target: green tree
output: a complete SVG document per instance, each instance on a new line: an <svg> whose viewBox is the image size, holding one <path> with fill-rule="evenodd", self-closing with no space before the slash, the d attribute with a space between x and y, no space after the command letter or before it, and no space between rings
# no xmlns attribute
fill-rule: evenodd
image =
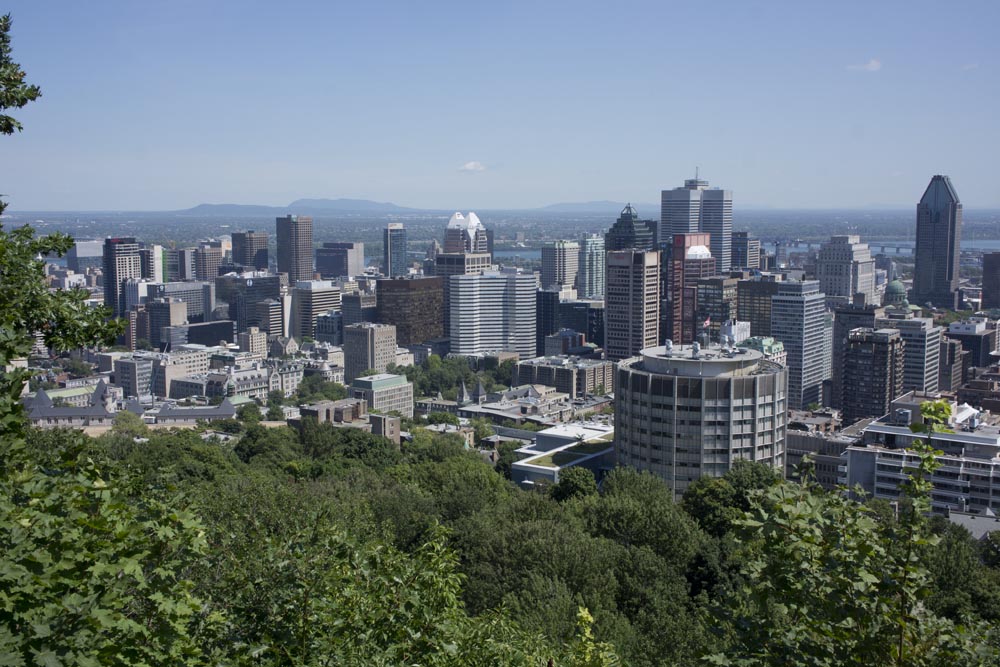
<svg viewBox="0 0 1000 667"><path fill-rule="evenodd" d="M740 523L743 546L740 565L744 583L723 606L720 616L728 621L719 628L732 642L729 650L711 657L714 664L755 666L788 665L977 665L996 659L996 652L987 646L985 627L965 628L935 615L926 605L931 592L929 572L920 555L938 542L927 530L925 513L929 508L929 475L936 465L933 450L918 440L910 450L919 456L919 464L906 488L909 501L896 524L888 525L877 518L870 507L810 485L786 483L767 488ZM924 431L938 430L947 420L948 406L941 401L923 404Z"/></svg>
<svg viewBox="0 0 1000 667"><path fill-rule="evenodd" d="M597 485L593 474L590 470L580 467L570 467L560 471L558 482L552 486L549 492L553 499L560 502L573 498L581 498L597 494Z"/></svg>
<svg viewBox="0 0 1000 667"><path fill-rule="evenodd" d="M26 74L21 68L19 64L13 61L10 31L13 22L9 13L0 18L0 112L5 112L9 109L19 109L41 96L41 91L39 87L25 82ZM22 127L18 121L5 113L0 113L0 134L10 135L17 131L21 131ZM0 201L0 214L4 209L5 205Z"/></svg>

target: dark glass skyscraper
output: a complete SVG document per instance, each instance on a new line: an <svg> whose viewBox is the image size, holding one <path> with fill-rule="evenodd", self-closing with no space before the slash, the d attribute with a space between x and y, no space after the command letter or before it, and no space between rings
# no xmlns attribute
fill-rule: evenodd
<svg viewBox="0 0 1000 667"><path fill-rule="evenodd" d="M407 243L406 230L402 223L390 223L384 231L383 244L383 250L384 256L383 271L387 277L405 276L408 272Z"/></svg>
<svg viewBox="0 0 1000 667"><path fill-rule="evenodd" d="M959 306L959 262L962 216L962 207L957 194L948 176L934 175L917 207L917 229L914 280L911 301L919 305L930 303L937 307L956 310Z"/></svg>
<svg viewBox="0 0 1000 667"><path fill-rule="evenodd" d="M655 221L640 220L632 205L628 204L622 211L618 219L605 236L605 248L607 252L626 249L651 250L655 249Z"/></svg>
<svg viewBox="0 0 1000 667"><path fill-rule="evenodd" d="M289 283L293 285L299 280L311 280L313 276L313 221L311 217L287 215L276 219L277 243L277 269L279 273L287 273L289 277Z"/></svg>
<svg viewBox="0 0 1000 667"><path fill-rule="evenodd" d="M232 237L232 250L233 262L248 269L263 271L268 270L268 236L266 232L250 230L242 232L233 232Z"/></svg>

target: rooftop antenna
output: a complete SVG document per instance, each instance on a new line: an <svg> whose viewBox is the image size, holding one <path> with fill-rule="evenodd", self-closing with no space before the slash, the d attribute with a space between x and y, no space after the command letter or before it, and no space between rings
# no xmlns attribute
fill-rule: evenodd
<svg viewBox="0 0 1000 667"><path fill-rule="evenodd" d="M696 179L694 180L699 180L699 168L700 167L696 166Z"/></svg>

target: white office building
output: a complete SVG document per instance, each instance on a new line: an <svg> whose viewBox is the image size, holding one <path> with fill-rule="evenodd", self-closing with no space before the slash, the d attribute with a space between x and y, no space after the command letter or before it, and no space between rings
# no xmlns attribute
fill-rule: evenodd
<svg viewBox="0 0 1000 667"><path fill-rule="evenodd" d="M480 275L453 275L448 278L449 306L450 311L449 332L452 353L473 356L500 351L517 352L522 360L535 357L536 297L537 282L533 275L517 272L488 272Z"/></svg>

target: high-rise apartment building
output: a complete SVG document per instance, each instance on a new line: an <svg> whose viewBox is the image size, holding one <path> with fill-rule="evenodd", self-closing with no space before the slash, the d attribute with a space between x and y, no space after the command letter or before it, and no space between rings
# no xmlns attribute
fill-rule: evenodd
<svg viewBox="0 0 1000 667"><path fill-rule="evenodd" d="M578 296L582 299L603 299L605 287L605 240L601 235L594 234L588 237L581 238L578 262L577 286Z"/></svg>
<svg viewBox="0 0 1000 667"><path fill-rule="evenodd" d="M940 349L943 332L943 327L935 326L931 318L913 318L899 319L886 317L876 319L875 328L891 328L899 330L905 346L903 390L930 393L938 391L938 377L940 369Z"/></svg>
<svg viewBox="0 0 1000 667"><path fill-rule="evenodd" d="M218 247L203 246L195 249L195 278L200 281L215 280L219 274L219 266L222 264L225 254L223 249Z"/></svg>
<svg viewBox="0 0 1000 667"><path fill-rule="evenodd" d="M316 321L318 316L331 310L341 310L341 291L332 281L318 280L298 281L292 291L292 336L301 341L305 338L315 338L315 331Z"/></svg>
<svg viewBox="0 0 1000 667"><path fill-rule="evenodd" d="M467 216L457 211L451 217L446 228L443 252L448 253L492 253L487 231L475 213L470 211Z"/></svg>
<svg viewBox="0 0 1000 667"><path fill-rule="evenodd" d="M344 277L354 277L363 273L365 268L364 249L364 244L356 242L325 242L322 247L315 250L315 270L325 279L334 279Z"/></svg>
<svg viewBox="0 0 1000 667"><path fill-rule="evenodd" d="M389 365L395 363L397 345L395 327L387 324L359 323L345 326L343 330L343 345L345 364L345 381L350 382L359 377L367 370L374 370L381 373L385 371Z"/></svg>
<svg viewBox="0 0 1000 667"><path fill-rule="evenodd" d="M617 250L607 253L606 293L605 298L605 349L607 358L616 361L636 355L642 350L656 345L658 337L660 297L659 264L659 251Z"/></svg>
<svg viewBox="0 0 1000 667"><path fill-rule="evenodd" d="M939 308L958 309L960 300L959 285L961 229L962 223L962 205L948 176L934 175L917 206L917 226L914 280L911 301L921 306L930 303Z"/></svg>
<svg viewBox="0 0 1000 667"><path fill-rule="evenodd" d="M867 417L880 417L889 414L892 401L902 394L904 366L904 343L897 329L884 329L856 328L849 332L844 356L843 371L843 384L851 389L843 393L843 424L848 425Z"/></svg>
<svg viewBox="0 0 1000 667"><path fill-rule="evenodd" d="M731 262L732 268L760 269L761 251L761 245L759 239L751 237L747 231L735 231L732 236L732 255Z"/></svg>
<svg viewBox="0 0 1000 667"><path fill-rule="evenodd" d="M123 317L126 311L125 305L126 301L122 287L127 279L141 279L141 262L139 245L133 237L126 238L108 238L104 240L103 254L104 303L110 310L113 317Z"/></svg>
<svg viewBox="0 0 1000 667"><path fill-rule="evenodd" d="M686 180L683 187L662 191L661 200L660 241L665 241L668 234L689 234L701 232L711 234L710 250L717 263L717 268L720 273L728 272L731 264L732 220L732 191L709 187L709 182L697 178Z"/></svg>
<svg viewBox="0 0 1000 667"><path fill-rule="evenodd" d="M518 272L489 272L478 275L455 275L448 278L447 288L449 295L451 353L472 356L503 351L518 353L521 359L534 358L536 350L536 280L534 275Z"/></svg>
<svg viewBox="0 0 1000 667"><path fill-rule="evenodd" d="M982 301L981 308L985 310L1000 308L1000 252L991 252L983 255Z"/></svg>
<svg viewBox="0 0 1000 667"><path fill-rule="evenodd" d="M716 274L716 263L709 250L710 235L698 233L679 233L672 236L669 258L664 269L664 290L663 337L668 338L677 344L691 343L695 340L699 329L697 318L697 285L699 280Z"/></svg>
<svg viewBox="0 0 1000 667"><path fill-rule="evenodd" d="M830 364L824 355L829 349L831 332L827 327L825 296L819 289L819 281L779 282L778 293L772 297L771 336L782 343L786 354L788 373L788 408L793 409L804 409L810 404L822 402L822 386L827 377L826 372Z"/></svg>
<svg viewBox="0 0 1000 667"><path fill-rule="evenodd" d="M694 482L704 476L721 477L739 460L758 461L781 471L784 465L786 418L786 370L779 364L765 360L761 352L744 348L724 349L716 345L705 348L666 345L643 349L639 357L618 363L615 387L615 450L618 463L650 472L664 480L678 497Z"/></svg>
<svg viewBox="0 0 1000 667"><path fill-rule="evenodd" d="M289 283L294 284L299 281L309 280L313 279L313 218L306 216L287 215L276 219L277 255L277 272L288 274Z"/></svg>
<svg viewBox="0 0 1000 667"><path fill-rule="evenodd" d="M826 296L829 304L843 304L855 302L855 295L864 294L864 303L869 304L875 303L875 271L874 260L867 244L860 241L860 237L856 235L832 236L829 241L823 243L817 255L816 264L816 276L820 284L820 289Z"/></svg>
<svg viewBox="0 0 1000 667"><path fill-rule="evenodd" d="M875 329L877 318L884 318L884 310L874 305L863 305L850 303L835 308L833 312L834 316L831 358L831 406L838 409L843 406L844 388L844 360L847 347L849 334L852 330L860 328Z"/></svg>
<svg viewBox="0 0 1000 667"><path fill-rule="evenodd" d="M383 273L388 277L407 276L409 265L407 253L407 234L403 223L389 223L383 234Z"/></svg>
<svg viewBox="0 0 1000 667"><path fill-rule="evenodd" d="M267 271L269 267L268 246L269 239L267 232L261 231L249 230L241 232L233 232L232 237L232 257L235 264L242 266L249 270Z"/></svg>
<svg viewBox="0 0 1000 667"><path fill-rule="evenodd" d="M545 245L541 251L541 286L546 289L551 288L561 289L568 288L574 288L576 284L579 264L580 244L574 241L559 240Z"/></svg>
<svg viewBox="0 0 1000 667"><path fill-rule="evenodd" d="M652 250L657 247L656 242L657 225L655 221L639 219L638 212L628 203L620 214L616 222L605 235L605 251L609 251L634 249L641 250Z"/></svg>
<svg viewBox="0 0 1000 667"><path fill-rule="evenodd" d="M396 330L396 340L398 345L405 346L443 337L444 333L444 290L445 278L435 276L408 278L380 279L377 283L377 307L376 318L378 322L395 325Z"/></svg>

